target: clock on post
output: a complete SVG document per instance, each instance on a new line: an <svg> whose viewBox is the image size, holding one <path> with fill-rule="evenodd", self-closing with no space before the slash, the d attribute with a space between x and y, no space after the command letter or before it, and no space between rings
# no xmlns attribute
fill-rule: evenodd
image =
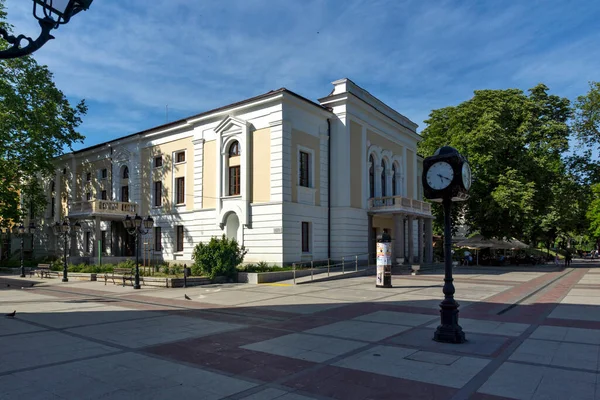
<svg viewBox="0 0 600 400"><path fill-rule="evenodd" d="M443 289L444 299L440 304L440 310L441 322L436 331L433 339L438 342L455 343L464 343L466 340L464 332L458 322L458 309L459 305L454 298L455 288L453 284L452 270L451 237L451 206L453 201L464 201L468 199L468 193L471 186L471 171L468 161L455 149L447 145L436 150L433 156L425 158L423 162L423 168L422 181L425 197L431 201L442 202L444 211L444 248L445 270L444 285Z"/></svg>
<svg viewBox="0 0 600 400"><path fill-rule="evenodd" d="M427 199L438 202L442 202L445 198L451 201L463 201L468 198L468 194L471 184L471 170L468 161L455 149L449 146L445 146L437 149L433 156L425 158L423 162L423 167L422 182L424 190L424 195Z"/></svg>

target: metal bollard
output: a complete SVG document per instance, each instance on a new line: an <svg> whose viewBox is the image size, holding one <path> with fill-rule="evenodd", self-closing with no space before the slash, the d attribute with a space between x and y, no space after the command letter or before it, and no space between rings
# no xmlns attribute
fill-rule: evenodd
<svg viewBox="0 0 600 400"><path fill-rule="evenodd" d="M345 272L345 261L343 256L342 258L342 274L346 273Z"/></svg>
<svg viewBox="0 0 600 400"><path fill-rule="evenodd" d="M314 263L315 262L311 261L311 282L313 279L313 271Z"/></svg>
<svg viewBox="0 0 600 400"><path fill-rule="evenodd" d="M296 265L297 264L293 263L293 282L295 286L296 283Z"/></svg>

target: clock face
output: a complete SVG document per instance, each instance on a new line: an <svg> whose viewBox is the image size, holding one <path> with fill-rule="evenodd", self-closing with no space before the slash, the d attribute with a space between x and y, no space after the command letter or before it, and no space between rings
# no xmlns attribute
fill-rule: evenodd
<svg viewBox="0 0 600 400"><path fill-rule="evenodd" d="M463 184L466 190L469 190L471 185L471 170L469 164L465 162L462 167L462 178Z"/></svg>
<svg viewBox="0 0 600 400"><path fill-rule="evenodd" d="M429 169L426 176L427 182L430 187L435 190L440 190L444 189L450 185L453 180L454 176L454 172L452 166L446 162L435 162Z"/></svg>

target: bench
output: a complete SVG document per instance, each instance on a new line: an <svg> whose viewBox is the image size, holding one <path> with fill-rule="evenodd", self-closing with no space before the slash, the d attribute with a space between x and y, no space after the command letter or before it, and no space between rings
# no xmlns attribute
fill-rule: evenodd
<svg viewBox="0 0 600 400"><path fill-rule="evenodd" d="M134 277L133 276L133 269L131 268L114 268L114 269L111 276L111 272L107 272L104 274L105 284L106 285L109 278L112 278L113 284L115 284L115 275L121 275L122 277L122 283L124 287L127 280L132 281L133 281Z"/></svg>
<svg viewBox="0 0 600 400"><path fill-rule="evenodd" d="M51 271L50 268L50 264L37 264L37 269L33 270L30 270L30 276L35 272L40 278L44 278L44 276L48 277L49 279Z"/></svg>

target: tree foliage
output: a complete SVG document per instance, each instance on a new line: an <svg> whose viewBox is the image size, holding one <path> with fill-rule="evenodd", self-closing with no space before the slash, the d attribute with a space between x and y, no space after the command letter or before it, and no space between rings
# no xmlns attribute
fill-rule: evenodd
<svg viewBox="0 0 600 400"><path fill-rule="evenodd" d="M600 145L600 82L590 82L590 89L586 95L579 96L575 104L575 118L574 127L578 137L585 143L590 146L595 145Z"/></svg>
<svg viewBox="0 0 600 400"><path fill-rule="evenodd" d="M478 231L486 237L513 237L530 241L544 236L546 227L540 223L545 220L551 225L562 223L564 204L574 200L572 195L561 189L568 183L566 166L562 156L568 150L570 130L568 123L572 113L568 99L548 94L548 88L542 83L529 90L527 94L517 89L475 91L474 97L458 105L432 111L422 134L423 140L419 145L420 155L429 156L440 146L449 145L455 147L469 159L473 172L473 180L469 200L464 203L455 203L461 210L467 224L472 231ZM561 214L561 218L549 218L553 214ZM434 207L434 213L441 213L440 207Z"/></svg>
<svg viewBox="0 0 600 400"><path fill-rule="evenodd" d="M31 56L0 61L0 170L2 174L0 181L0 218L5 222L10 219L19 220L27 210L39 215L46 206L46 200L43 193L42 182L53 174L53 159L61 155L75 143L83 140L83 136L76 131L87 109L83 99L73 107L66 97L54 84L52 74L46 66L41 66ZM4 0L0 0L0 26L10 31L12 27L5 22ZM25 208L19 208L19 193L23 194ZM0 50L8 45L0 40Z"/></svg>

